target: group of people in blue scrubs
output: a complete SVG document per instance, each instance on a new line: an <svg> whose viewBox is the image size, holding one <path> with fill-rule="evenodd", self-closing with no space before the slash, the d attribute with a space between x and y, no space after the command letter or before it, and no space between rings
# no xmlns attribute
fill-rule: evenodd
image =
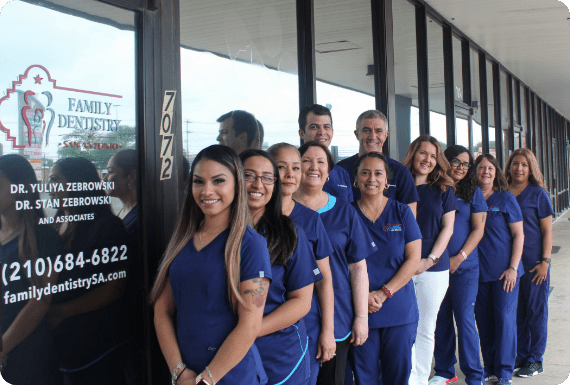
<svg viewBox="0 0 570 385"><path fill-rule="evenodd" d="M514 372L523 377L541 374L545 347L553 212L535 156L524 148L511 154L504 175L493 155L485 154L474 159L468 149L454 144L444 151L436 139L425 134L412 142L402 164L382 154L382 147L389 134L385 115L374 110L364 112L357 120L355 134L360 146L359 153L336 164L328 147L333 137L332 116L326 107L315 105L300 111L299 134L305 142L300 148L286 143L278 143L265 150L246 150L239 155L229 147L218 145L201 150L191 166L189 192L175 230L162 262L151 294L158 340L175 384L328 384L449 384L457 381L454 368L457 348L461 369L469 385L493 381L509 385ZM435 355L435 377L430 375Z"/></svg>

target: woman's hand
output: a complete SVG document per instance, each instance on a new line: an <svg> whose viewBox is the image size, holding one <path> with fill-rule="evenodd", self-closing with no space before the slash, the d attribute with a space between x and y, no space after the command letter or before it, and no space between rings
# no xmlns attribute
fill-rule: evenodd
<svg viewBox="0 0 570 385"><path fill-rule="evenodd" d="M450 270L449 268L450 273L455 273L460 265L465 259L461 254L457 254L457 255L450 257Z"/></svg>
<svg viewBox="0 0 570 385"><path fill-rule="evenodd" d="M535 282L536 279L536 285L538 285L544 283L549 273L549 263L545 262L542 262L538 264L532 269L528 272L535 272L535 274L531 281L531 282Z"/></svg>
<svg viewBox="0 0 570 385"><path fill-rule="evenodd" d="M355 319L353 323L352 333L353 335L351 342L352 342L354 346L358 346L363 345L366 341L368 337L369 328L368 327L368 317L361 317L355 316Z"/></svg>
<svg viewBox="0 0 570 385"><path fill-rule="evenodd" d="M415 274L416 275L418 275L424 272L430 268L434 265L434 263L432 259L428 257L429 258L422 258L418 269Z"/></svg>
<svg viewBox="0 0 570 385"><path fill-rule="evenodd" d="M188 369L184 370L180 376L177 381L177 385L194 385L196 384L196 380L197 374L193 371L187 368Z"/></svg>
<svg viewBox="0 0 570 385"><path fill-rule="evenodd" d="M319 336L317 347L317 358L321 363L326 362L332 359L336 351L336 342L334 336L334 331L330 331L330 332L322 330Z"/></svg>
<svg viewBox="0 0 570 385"><path fill-rule="evenodd" d="M379 291L374 291L369 293L368 302L368 309L369 313L373 313L379 311L382 306L384 302L387 298L387 296L383 290L377 290Z"/></svg>
<svg viewBox="0 0 570 385"><path fill-rule="evenodd" d="M509 268L503 272L499 279L500 280L504 279L504 286L503 284L504 291L508 293L513 291L513 290L516 285L517 277L517 273L514 269L510 268Z"/></svg>

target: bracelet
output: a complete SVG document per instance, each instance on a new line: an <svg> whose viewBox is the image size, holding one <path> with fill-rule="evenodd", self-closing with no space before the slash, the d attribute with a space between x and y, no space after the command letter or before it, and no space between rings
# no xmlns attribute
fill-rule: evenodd
<svg viewBox="0 0 570 385"><path fill-rule="evenodd" d="M205 369L206 370L212 382L212 385L216 385L216 383L212 375L210 370L209 369L207 365Z"/></svg>
<svg viewBox="0 0 570 385"><path fill-rule="evenodd" d="M387 296L388 298L392 298L393 295L386 285L383 285L381 289L382 289Z"/></svg>
<svg viewBox="0 0 570 385"><path fill-rule="evenodd" d="M357 317L364 318L368 318L368 314L364 315L357 315Z"/></svg>
<svg viewBox="0 0 570 385"><path fill-rule="evenodd" d="M462 250L459 251L460 253L464 258L465 259L467 259L467 254Z"/></svg>
<svg viewBox="0 0 570 385"><path fill-rule="evenodd" d="M173 370L171 378L172 384L172 385L176 385L176 383L179 377L178 373L177 375L179 368L180 370L183 366L186 367L186 365L182 362L180 362Z"/></svg>

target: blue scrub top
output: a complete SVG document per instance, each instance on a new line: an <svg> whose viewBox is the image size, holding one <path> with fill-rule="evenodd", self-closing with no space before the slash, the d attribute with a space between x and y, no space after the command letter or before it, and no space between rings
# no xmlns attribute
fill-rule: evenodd
<svg viewBox="0 0 570 385"><path fill-rule="evenodd" d="M349 203L354 202L353 196L353 192L351 186L351 180L349 175L347 171L341 167L334 167L329 174L329 180L325 183L322 190L332 195Z"/></svg>
<svg viewBox="0 0 570 385"><path fill-rule="evenodd" d="M369 220L362 212L355 201L353 205L367 228L378 249L366 259L367 263L369 279L369 292L379 290L393 278L405 261L404 253L406 244L422 238L421 232L410 208L405 204L389 199L381 215L375 223ZM411 280L395 293L392 298L386 299L379 311L369 314L368 322L370 328L379 328L406 325L419 320L419 314L413 282Z"/></svg>
<svg viewBox="0 0 570 385"><path fill-rule="evenodd" d="M428 184L416 186L420 199L417 206L417 221L423 237L422 242L422 258L427 258L431 251L441 230L442 226L441 222L443 215L457 209L457 201L453 189L448 187L444 193L439 187ZM447 247L440 257L439 262L426 271L435 272L447 270L450 268L448 251Z"/></svg>
<svg viewBox="0 0 570 385"><path fill-rule="evenodd" d="M408 168L407 168L397 161L389 157L386 157L393 176L389 181L389 187L384 194L389 198L394 199L402 203L407 204L413 203L419 201L419 197L415 188L415 184L412 175ZM350 177L350 183L352 187L354 201L358 201L361 197L360 190L353 186L354 180L354 171L359 155L356 154L337 163L337 165L345 169L348 173Z"/></svg>
<svg viewBox="0 0 570 385"><path fill-rule="evenodd" d="M255 343L259 351L270 384L280 383L293 373L305 355L308 342L305 324L302 319L294 324L277 332L257 338ZM297 247L285 266L273 264L271 268L272 274L272 281L270 285L264 311L265 317L287 301L287 293L298 290L322 279L308 241L302 229L296 226L298 236Z"/></svg>
<svg viewBox="0 0 570 385"><path fill-rule="evenodd" d="M332 245L331 245L326 231L321 220L320 215L316 212L295 201L295 205L289 217L295 224L302 228L309 242L311 243L314 255L317 261L330 256L333 251Z"/></svg>
<svg viewBox="0 0 570 385"><path fill-rule="evenodd" d="M488 210L487 204L480 188L476 187L470 202L465 202L462 198L456 197L457 208L455 216L454 231L448 245L449 256L453 256L459 253L466 241L472 229L471 224L471 214L476 213L486 213ZM459 266L457 270L454 274L460 274L478 267L479 263L478 258L478 247L477 246Z"/></svg>
<svg viewBox="0 0 570 385"><path fill-rule="evenodd" d="M525 239L524 244L522 260L525 272L529 271L536 266L536 264L541 262L543 253L542 234L540 226L540 220L554 215L549 195L546 190L534 184L530 183L516 198L523 215L523 222Z"/></svg>
<svg viewBox="0 0 570 385"><path fill-rule="evenodd" d="M479 252L480 278L480 282L486 282L497 281L504 271L509 268L512 250L512 237L509 224L519 222L523 220L521 211L514 195L507 191L496 191L486 200L488 207L488 214L485 229L485 233L478 246ZM522 261L518 267L518 278L523 274Z"/></svg>
<svg viewBox="0 0 570 385"><path fill-rule="evenodd" d="M226 229L211 242L198 252L194 246L192 239L187 243L169 267L169 278L176 306L177 337L183 361L196 373L202 372L213 359L222 344L238 323L238 314L233 312L228 295L227 279L224 256L225 246L230 230ZM269 256L265 239L248 226L245 232L241 246L240 270L241 268L240 282L262 277L271 279L272 275ZM220 380L217 384L258 384L256 365L251 348L242 361Z"/></svg>
<svg viewBox="0 0 570 385"><path fill-rule="evenodd" d="M327 205L317 211L320 215L334 250L330 258L330 262L335 300L334 318L335 340L342 341L350 336L354 317L352 302L352 294L350 278L349 265L363 260L375 252L377 248L356 211L351 205L330 195Z"/></svg>

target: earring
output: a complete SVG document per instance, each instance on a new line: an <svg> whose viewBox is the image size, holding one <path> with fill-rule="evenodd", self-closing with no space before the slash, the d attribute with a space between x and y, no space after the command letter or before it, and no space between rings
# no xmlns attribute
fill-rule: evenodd
<svg viewBox="0 0 570 385"><path fill-rule="evenodd" d="M329 182L330 178L328 177L327 176L326 182Z"/></svg>
<svg viewBox="0 0 570 385"><path fill-rule="evenodd" d="M353 187L358 188L356 180L355 180L353 184Z"/></svg>
<svg viewBox="0 0 570 385"><path fill-rule="evenodd" d="M389 188L389 184L386 184L385 186L385 190L388 190Z"/></svg>

